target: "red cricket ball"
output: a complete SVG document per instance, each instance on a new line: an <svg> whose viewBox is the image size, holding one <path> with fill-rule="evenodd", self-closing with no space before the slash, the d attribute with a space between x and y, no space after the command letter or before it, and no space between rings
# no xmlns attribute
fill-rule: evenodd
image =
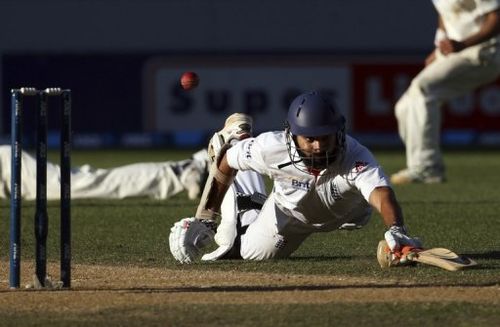
<svg viewBox="0 0 500 327"><path fill-rule="evenodd" d="M197 74L193 72L186 72L182 74L180 81L181 85L184 90L191 90L197 87L199 83L199 78Z"/></svg>

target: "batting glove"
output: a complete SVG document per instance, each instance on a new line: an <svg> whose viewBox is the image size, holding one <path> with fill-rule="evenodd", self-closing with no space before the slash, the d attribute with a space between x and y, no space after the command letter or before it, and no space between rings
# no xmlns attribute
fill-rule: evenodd
<svg viewBox="0 0 500 327"><path fill-rule="evenodd" d="M384 237L389 247L392 252L397 251L404 246L409 246L417 248L421 248L422 246L420 239L411 237L407 235L407 229L403 226L398 226L394 225L389 228L389 230L385 232Z"/></svg>
<svg viewBox="0 0 500 327"><path fill-rule="evenodd" d="M191 263L199 257L202 249L208 245L213 241L216 229L216 223L212 221L202 220L193 217L188 218L183 218L172 227L169 237L169 245L171 253L175 259L181 263Z"/></svg>

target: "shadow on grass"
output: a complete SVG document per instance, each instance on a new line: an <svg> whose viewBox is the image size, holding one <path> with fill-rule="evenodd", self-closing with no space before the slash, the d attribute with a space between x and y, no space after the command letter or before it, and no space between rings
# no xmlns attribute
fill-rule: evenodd
<svg viewBox="0 0 500 327"><path fill-rule="evenodd" d="M466 254L464 255L473 259L487 259L500 260L500 251L488 251L481 253L476 253Z"/></svg>
<svg viewBox="0 0 500 327"><path fill-rule="evenodd" d="M500 263L498 262L492 262L490 261L482 262L479 260L500 260L500 251L488 251L481 253L477 253L463 254L466 256L474 260L478 261L478 265L474 267L470 267L469 269L478 270L499 270L500 268Z"/></svg>
<svg viewBox="0 0 500 327"><path fill-rule="evenodd" d="M90 208L97 207L95 208L104 207L102 208L108 207L117 208L124 207L131 208L135 207L140 208L146 205L149 207L185 207L187 206L186 202L179 202L169 201L171 202L159 201L130 202L117 200L109 201L103 200L102 202L98 201L94 202L82 202L74 201L72 204L72 208ZM32 201L26 201L26 203L23 203L23 207L30 208L36 208L36 203ZM59 208L60 205L59 202L50 201L47 205L48 208ZM10 208L10 204L1 204L0 208Z"/></svg>
<svg viewBox="0 0 500 327"><path fill-rule="evenodd" d="M371 260L373 259L373 255L338 255L334 256L330 255L316 255L314 256L293 256L288 258L276 259L273 260L277 260L300 261L310 261L314 262L323 261L346 260L359 259L364 259Z"/></svg>
<svg viewBox="0 0 500 327"><path fill-rule="evenodd" d="M278 260L301 261L315 261L313 262L322 261L343 260L362 259L366 259L370 260L373 259L373 255L339 255L335 256L327 255L317 255L315 256L294 256L289 258L277 259L274 260ZM470 253L462 254L465 256L475 260L479 260L483 259L490 260L500 260L500 251L488 251L480 253Z"/></svg>
<svg viewBox="0 0 500 327"><path fill-rule="evenodd" d="M492 200L468 200L470 201L464 200L453 201L431 200L403 200L399 201L402 205L409 204L442 205L448 205L452 204L463 205L474 205L474 206L478 205L495 204L499 204L499 201L494 199L490 199Z"/></svg>
<svg viewBox="0 0 500 327"><path fill-rule="evenodd" d="M391 284L369 283L359 284L338 285L334 284L312 285L305 285L265 286L195 286L175 287L135 288L137 287L123 288L108 288L104 287L100 288L71 289L51 290L35 290L31 289L5 290L0 290L0 293L21 292L107 292L132 293L201 293L224 292L273 292L296 291L320 291L350 289L394 289L405 288L403 289L441 288L445 287L458 289L484 287L489 287L499 285L496 283L487 283L465 284L456 285L455 283L440 284L438 285L430 283L414 284Z"/></svg>

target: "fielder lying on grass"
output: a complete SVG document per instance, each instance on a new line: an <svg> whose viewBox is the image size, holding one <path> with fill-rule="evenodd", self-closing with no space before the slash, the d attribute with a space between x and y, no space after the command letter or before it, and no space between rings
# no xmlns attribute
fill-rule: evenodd
<svg viewBox="0 0 500 327"><path fill-rule="evenodd" d="M156 199L166 199L186 189L189 199L197 199L200 192L200 184L206 171L208 155L205 149L194 154L193 158L180 161L175 161L140 163L105 169L94 168L88 165L71 168L71 198L87 198L120 199L130 197L150 197ZM22 191L21 195L24 199L31 200L36 199L36 159L28 153L22 152ZM0 198L7 198L11 193L11 146L0 146ZM60 199L60 166L49 162L47 166L47 196L49 200Z"/></svg>
<svg viewBox="0 0 500 327"><path fill-rule="evenodd" d="M209 146L209 157L213 159L208 180L195 216L183 219L172 227L169 239L171 252L177 261L184 263L192 262L214 238L219 247L216 251L203 256L201 260L214 260L224 258L238 258L254 260L289 257L310 234L317 232L327 232L339 229L357 229L367 224L374 208L380 213L388 229L383 236L393 252L404 245L421 247L419 240L408 236L404 223L402 212L387 178L369 150L345 134L345 119L334 105L316 91L299 95L290 105L285 131L267 132L255 137L251 137L251 118L242 114L235 114L227 119L224 129L214 135ZM260 210L254 210L251 219L240 220L240 213L247 209L240 206L234 189L241 183L242 172L246 173L266 175L274 181L273 189ZM249 194L256 192L263 193L259 183L249 185ZM220 227L216 229L218 217L221 217ZM247 201L257 207L259 201ZM222 147L215 144L222 140ZM262 200L262 196L253 197Z"/></svg>

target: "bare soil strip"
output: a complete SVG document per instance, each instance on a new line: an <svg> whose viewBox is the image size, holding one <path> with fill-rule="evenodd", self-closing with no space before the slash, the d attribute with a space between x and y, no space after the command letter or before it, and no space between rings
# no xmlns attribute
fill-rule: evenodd
<svg viewBox="0 0 500 327"><path fill-rule="evenodd" d="M92 312L106 309L134 307L141 305L161 305L189 303L196 304L316 304L336 302L347 303L416 302L456 302L500 304L500 286L445 286L441 287L404 284L389 280L383 281L365 278L342 276L290 275L229 271L200 271L134 267L130 266L106 266L74 265L72 290L44 290L22 289L12 292L8 287L8 263L2 262L0 269L0 308L16 312L39 310L59 312L64 311L80 313ZM32 266L27 263L23 265L23 286L31 282ZM54 276L58 276L57 265L50 264L47 270Z"/></svg>

